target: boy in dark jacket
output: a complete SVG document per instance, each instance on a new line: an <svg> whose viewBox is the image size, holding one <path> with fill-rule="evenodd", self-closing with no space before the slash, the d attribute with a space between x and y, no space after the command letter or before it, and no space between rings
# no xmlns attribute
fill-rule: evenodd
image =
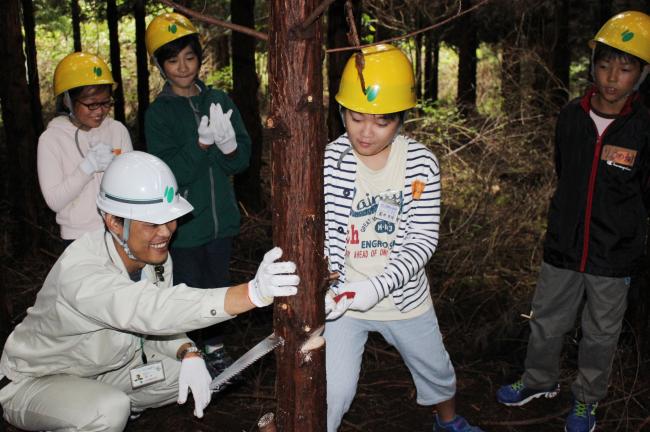
<svg viewBox="0 0 650 432"><path fill-rule="evenodd" d="M561 110L556 126L555 161L558 179L557 188L550 204L543 262L532 304L531 327L524 373L521 379L498 390L497 398L500 403L510 406L520 406L538 397L555 397L559 391L559 360L564 334L572 329L584 297L586 301L581 317L582 335L579 347L578 374L572 386L574 405L566 421L565 431L586 432L595 430L595 412L598 401L606 396L612 360L615 352L626 307L630 278L642 264L646 240L648 180L650 171L650 115L641 102L637 90L648 72L650 59L650 17L640 12L624 12L613 17L602 27L591 43L593 49L592 72L594 86L582 97L571 102Z"/></svg>

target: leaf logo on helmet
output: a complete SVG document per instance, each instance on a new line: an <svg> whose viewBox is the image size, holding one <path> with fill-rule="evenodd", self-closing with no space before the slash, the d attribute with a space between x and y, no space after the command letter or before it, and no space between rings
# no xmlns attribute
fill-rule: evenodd
<svg viewBox="0 0 650 432"><path fill-rule="evenodd" d="M165 190L164 195L168 203L170 203L173 201L174 197L174 187L172 186L167 186Z"/></svg>
<svg viewBox="0 0 650 432"><path fill-rule="evenodd" d="M628 30L626 30L621 34L621 38L623 42L627 42L633 39L634 35L634 33Z"/></svg>
<svg viewBox="0 0 650 432"><path fill-rule="evenodd" d="M374 85L366 88L366 98L369 102L373 102L377 97L380 90L380 86L378 85Z"/></svg>
<svg viewBox="0 0 650 432"><path fill-rule="evenodd" d="M173 34L175 34L177 31L178 30L176 24L170 24L172 25L168 26L168 31Z"/></svg>
<svg viewBox="0 0 650 432"><path fill-rule="evenodd" d="M94 67L93 70L96 76L101 77L102 73L102 69L99 67Z"/></svg>

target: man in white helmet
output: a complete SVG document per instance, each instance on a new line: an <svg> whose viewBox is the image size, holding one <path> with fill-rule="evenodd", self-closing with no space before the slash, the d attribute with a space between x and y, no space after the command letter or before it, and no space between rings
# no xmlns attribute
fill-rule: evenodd
<svg viewBox="0 0 650 432"><path fill-rule="evenodd" d="M178 194L176 181L169 167L157 157L141 152L130 152L117 157L105 172L97 202L106 230L88 233L69 246L53 266L27 315L7 339L0 363L0 403L7 421L18 428L30 430L122 431L131 413L175 402L185 403L189 389L195 401L194 415L200 418L211 397L209 386L211 379L200 353L184 332L212 325L254 308L270 305L275 296L295 295L299 281L294 262L275 262L283 252L277 247L266 254L252 282L227 288L199 289L172 284L172 263L168 256L168 246L178 218L192 211L192 206Z"/></svg>

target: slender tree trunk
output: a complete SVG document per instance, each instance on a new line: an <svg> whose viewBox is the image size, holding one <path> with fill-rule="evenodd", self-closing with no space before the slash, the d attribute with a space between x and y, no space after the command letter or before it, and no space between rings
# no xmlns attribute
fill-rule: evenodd
<svg viewBox="0 0 650 432"><path fill-rule="evenodd" d="M70 0L72 21L73 37L74 51L78 52L82 51L81 37L80 24L80 9L79 5L78 0Z"/></svg>
<svg viewBox="0 0 650 432"><path fill-rule="evenodd" d="M30 101L32 113L32 123L35 135L38 136L44 130L42 115L42 107L40 97L40 82L38 73L37 56L35 41L35 26L33 4L33 0L22 0L23 17L25 36L25 53L27 61L27 69L28 83L31 97Z"/></svg>
<svg viewBox="0 0 650 432"><path fill-rule="evenodd" d="M211 44L213 63L212 65L214 69L220 69L228 66L231 64L230 57L231 50L230 48L231 42L229 34L224 34L217 37L211 42ZM235 5L241 3L238 1L231 1L231 12L232 14L232 9ZM250 27L254 28L254 19ZM254 9L249 12L254 16ZM234 22L234 18L230 19Z"/></svg>
<svg viewBox="0 0 650 432"><path fill-rule="evenodd" d="M109 33L110 53L111 70L114 80L119 84L113 93L113 97L115 101L114 110L114 116L116 120L125 123L125 104L122 77L121 72L120 47L118 31L119 19L115 0L106 0L107 21Z"/></svg>
<svg viewBox="0 0 650 432"><path fill-rule="evenodd" d="M423 93L422 89L423 85L423 79L422 54L423 42L424 42L422 32L415 37L415 54L413 60L415 64L415 76L416 96L417 100L421 100Z"/></svg>
<svg viewBox="0 0 650 432"><path fill-rule="evenodd" d="M241 114L252 143L252 150L249 168L244 172L235 176L235 188L237 197L247 209L257 212L263 209L260 172L262 164L263 136L258 97L259 81L256 71L255 54L256 41L253 37L237 32L232 32L232 51L233 99ZM255 0L238 0L231 2L231 22L253 28L255 24Z"/></svg>
<svg viewBox="0 0 650 432"><path fill-rule="evenodd" d="M438 100L438 88L439 74L438 70L439 66L439 51L440 43L437 33L430 32L425 35L425 66L424 73L425 77L424 84L424 99L434 102Z"/></svg>
<svg viewBox="0 0 650 432"><path fill-rule="evenodd" d="M20 0L5 0L1 16L0 26L3 30L3 36L0 40L0 74L4 81L0 89L0 99L2 106L2 117L5 135L4 145L6 180L3 184L7 188L4 194L10 203L11 222L2 223L2 239L8 239L10 246L5 248L11 253L20 257L34 249L38 239L36 230L37 222L37 205L40 195L36 182L36 151L37 135L32 123L34 119L31 106L31 96L26 78L27 73L25 67L26 60L23 51L23 39L20 21Z"/></svg>
<svg viewBox="0 0 650 432"><path fill-rule="evenodd" d="M138 106L137 119L137 139L134 145L134 149L139 150L146 150L144 122L145 118L145 113L149 104L149 85L148 56L145 45L145 17L146 13L145 8L146 4L146 0L136 0L134 3L134 11L136 38L137 83Z"/></svg>
<svg viewBox="0 0 650 432"><path fill-rule="evenodd" d="M568 101L569 96L571 53L569 42L570 24L569 26L570 4L569 0L559 0L556 5L555 12L555 26L554 30L555 42L552 49L553 61L553 72L556 78L556 82L553 87L551 97L554 104L559 107L565 105Z"/></svg>
<svg viewBox="0 0 650 432"><path fill-rule="evenodd" d="M338 89L342 72L351 52L340 52L327 54L328 91L329 95L327 121L328 139L333 140L342 134L344 130L339 111L339 106L335 99ZM327 19L327 47L331 48L350 46L347 37L348 27L345 16L345 0L337 0L328 8ZM361 4L361 0L353 0L353 14L355 18L357 29L360 29Z"/></svg>
<svg viewBox="0 0 650 432"><path fill-rule="evenodd" d="M301 284L297 295L276 300L274 307L275 333L285 338L285 343L277 352L277 368L276 389L278 400L276 425L281 432L320 432L326 429L325 353L324 344L305 353L300 349L310 333L324 323L322 282L325 276L325 264L321 252L323 247L322 168L325 137L322 108L322 44L320 19L301 32L301 24L321 0L277 0L270 3L269 64L270 115L267 121L271 146L272 198L272 215L274 243L284 249L284 258L295 261L300 271Z"/></svg>
<svg viewBox="0 0 650 432"><path fill-rule="evenodd" d="M476 32L476 27L473 21L473 13L469 13L462 18L457 31L461 32L459 46L458 85L457 94L457 101L463 111L475 111L476 107L476 80L478 40ZM471 1L464 2L464 7L467 8L471 6Z"/></svg>

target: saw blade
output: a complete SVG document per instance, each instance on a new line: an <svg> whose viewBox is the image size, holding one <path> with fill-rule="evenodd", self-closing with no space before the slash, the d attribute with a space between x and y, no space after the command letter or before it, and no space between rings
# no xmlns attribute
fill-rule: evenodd
<svg viewBox="0 0 650 432"><path fill-rule="evenodd" d="M223 387L234 377L265 355L284 343L284 339L272 333L252 348L239 358L212 380L209 388L213 391L218 391Z"/></svg>

